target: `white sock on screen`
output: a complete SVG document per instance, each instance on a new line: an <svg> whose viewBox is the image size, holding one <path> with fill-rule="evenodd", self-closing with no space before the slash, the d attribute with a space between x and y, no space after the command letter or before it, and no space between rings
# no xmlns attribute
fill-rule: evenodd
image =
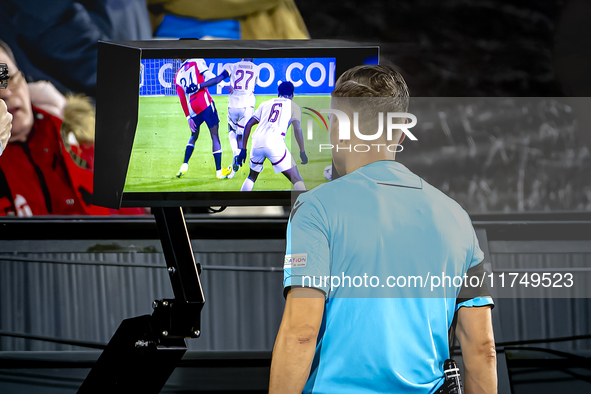
<svg viewBox="0 0 591 394"><path fill-rule="evenodd" d="M241 191L252 191L254 184L254 183L250 178L246 178L241 188Z"/></svg>
<svg viewBox="0 0 591 394"><path fill-rule="evenodd" d="M294 184L294 190L306 190L306 187L303 181L299 181Z"/></svg>
<svg viewBox="0 0 591 394"><path fill-rule="evenodd" d="M234 157L239 155L240 151L238 148L237 138L237 134L234 131L230 130L229 133L229 140L230 144L233 154Z"/></svg>

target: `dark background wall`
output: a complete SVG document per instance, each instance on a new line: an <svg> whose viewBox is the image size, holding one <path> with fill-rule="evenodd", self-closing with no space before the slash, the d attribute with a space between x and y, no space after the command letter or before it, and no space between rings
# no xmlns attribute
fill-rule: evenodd
<svg viewBox="0 0 591 394"><path fill-rule="evenodd" d="M561 83L555 65L557 59L578 54L581 58L591 50L586 33L586 19L591 9L584 1L555 0L551 1L519 0L515 1L489 0L485 1L465 0L434 1L424 0L406 0L330 1L298 0L297 4L313 38L338 38L379 43L382 48L383 57L399 66L408 82L413 96L553 96L570 95L574 93ZM570 66L575 67L575 60L571 59Z"/></svg>
<svg viewBox="0 0 591 394"><path fill-rule="evenodd" d="M563 96L591 96L590 81L591 57L591 3L581 0L527 1L488 1L454 0L440 2L420 0L378 1L326 1L298 0L298 5L312 38L337 38L377 44L381 47L381 62L392 64L403 74L409 86L412 97L439 98L431 108L424 101L422 106L412 102L408 111L417 115L419 124L415 129L419 142L405 141L403 152L396 158L423 178L455 199L470 213L545 211L590 211L591 205L591 120L587 114L591 102L586 97L568 101L554 99ZM471 97L467 99L442 101L444 97ZM475 97L497 98L486 101ZM518 101L515 97L532 98Z"/></svg>

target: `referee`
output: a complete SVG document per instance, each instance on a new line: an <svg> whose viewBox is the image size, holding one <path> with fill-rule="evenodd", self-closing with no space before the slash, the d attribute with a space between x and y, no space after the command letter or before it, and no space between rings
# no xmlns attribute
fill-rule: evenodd
<svg viewBox="0 0 591 394"><path fill-rule="evenodd" d="M300 195L293 208L287 230L287 249L284 269L285 309L273 351L269 393L444 393L444 361L450 357L448 334L455 316L457 323L455 332L460 343L465 367L464 386L467 394L497 393L496 356L491 319L492 300L486 286L474 288L452 284L452 278L483 275L483 255L468 215L457 203L395 161L395 152L382 147L395 141L401 143L405 136L401 130L394 130L389 141L385 131L368 152L360 153L349 147L369 142L351 133L351 140L339 140L337 119L332 115L330 136L335 168L342 177ZM369 126L375 129L377 113L406 112L408 105L408 89L401 75L391 68L382 66L360 66L347 71L338 79L332 97L332 108L346 112L352 120L354 111L359 113L359 127L367 136Z"/></svg>

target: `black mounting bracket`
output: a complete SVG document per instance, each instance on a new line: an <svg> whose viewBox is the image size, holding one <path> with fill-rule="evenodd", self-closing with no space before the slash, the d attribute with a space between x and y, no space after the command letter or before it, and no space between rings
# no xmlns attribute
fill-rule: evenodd
<svg viewBox="0 0 591 394"><path fill-rule="evenodd" d="M174 298L153 301L153 315L138 316L123 321L79 389L77 394L100 393L121 394L133 392L141 392L145 394L155 394L159 393L187 350L185 338L196 338L200 336L200 316L205 300L200 280L201 267L195 261L181 206L180 207L152 208L161 241L169 275L173 289Z"/></svg>

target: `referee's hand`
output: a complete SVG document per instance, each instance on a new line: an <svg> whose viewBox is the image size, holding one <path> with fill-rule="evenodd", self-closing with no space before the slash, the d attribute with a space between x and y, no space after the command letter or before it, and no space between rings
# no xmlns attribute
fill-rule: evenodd
<svg viewBox="0 0 591 394"><path fill-rule="evenodd" d="M304 165L308 163L308 158L305 152L306 151L302 151L301 153L300 151L301 164Z"/></svg>

